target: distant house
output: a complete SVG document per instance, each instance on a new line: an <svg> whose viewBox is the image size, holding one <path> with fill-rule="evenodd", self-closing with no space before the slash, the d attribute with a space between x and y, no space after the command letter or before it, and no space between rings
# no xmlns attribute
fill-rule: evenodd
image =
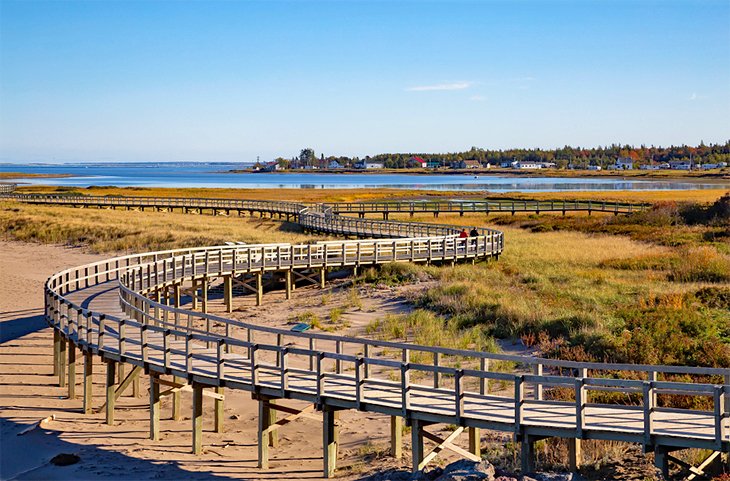
<svg viewBox="0 0 730 481"><path fill-rule="evenodd" d="M704 170L718 169L721 168L727 167L727 163L725 162L722 162L718 163L709 163L703 164L699 167Z"/></svg>
<svg viewBox="0 0 730 481"><path fill-rule="evenodd" d="M601 171L602 169L603 168L599 165L589 165L587 168L587 170L594 171Z"/></svg>
<svg viewBox="0 0 730 481"><path fill-rule="evenodd" d="M525 161L522 161L514 163L513 168L525 170L523 169L542 169L542 163L537 162Z"/></svg>
<svg viewBox="0 0 730 481"><path fill-rule="evenodd" d="M381 162L376 162L368 160L364 160L354 166L357 167L355 168L367 170L376 169L380 169L384 168L384 164Z"/></svg>
<svg viewBox="0 0 730 481"><path fill-rule="evenodd" d="M542 168L556 168L557 166L558 165L554 162L541 162Z"/></svg>
<svg viewBox="0 0 730 481"><path fill-rule="evenodd" d="M411 168L426 168L427 164L427 162L422 158L418 156L412 156L407 162L407 166Z"/></svg>
<svg viewBox="0 0 730 481"><path fill-rule="evenodd" d="M674 162L669 162L670 169L675 170L687 170L687 171L691 170L691 163L688 161L672 161Z"/></svg>
<svg viewBox="0 0 730 481"><path fill-rule="evenodd" d="M640 170L661 170L661 166L656 164L644 164L639 167Z"/></svg>
<svg viewBox="0 0 730 481"><path fill-rule="evenodd" d="M328 165L328 168L331 169L340 169L342 168L341 164L337 161L335 160L331 160Z"/></svg>
<svg viewBox="0 0 730 481"><path fill-rule="evenodd" d="M619 157L616 161L614 167L615 169L620 170L632 170L633 168L633 159L632 159L628 157Z"/></svg>
<svg viewBox="0 0 730 481"><path fill-rule="evenodd" d="M426 164L426 168L431 169L437 169L441 167L442 166L441 162L437 161L428 161Z"/></svg>
<svg viewBox="0 0 730 481"><path fill-rule="evenodd" d="M505 168L518 168L515 166L519 163L516 161L503 161L502 163L501 161L500 167Z"/></svg>
<svg viewBox="0 0 730 481"><path fill-rule="evenodd" d="M280 166L278 162L279 161L271 161L273 162L268 162L264 164L264 166L261 170L264 172L272 172L280 170Z"/></svg>
<svg viewBox="0 0 730 481"><path fill-rule="evenodd" d="M455 169L477 169L482 167L480 162L476 160L462 160L452 163L451 167Z"/></svg>

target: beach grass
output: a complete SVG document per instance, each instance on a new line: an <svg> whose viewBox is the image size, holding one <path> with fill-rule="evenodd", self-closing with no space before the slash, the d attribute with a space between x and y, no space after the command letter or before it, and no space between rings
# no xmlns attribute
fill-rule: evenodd
<svg viewBox="0 0 730 481"><path fill-rule="evenodd" d="M82 246L93 252L141 252L164 249L216 245L239 241L251 244L278 242L307 243L324 237L303 234L299 225L266 218L211 216L164 212L141 212L99 209L76 209L64 206L51 206L31 205L3 200L0 204L0 229L4 238L19 241Z"/></svg>

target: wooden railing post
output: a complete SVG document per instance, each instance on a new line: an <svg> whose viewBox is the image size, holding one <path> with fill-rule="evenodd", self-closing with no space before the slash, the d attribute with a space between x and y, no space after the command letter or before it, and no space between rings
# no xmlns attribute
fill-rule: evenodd
<svg viewBox="0 0 730 481"><path fill-rule="evenodd" d="M644 430L644 443L647 447L652 445L652 436L654 421L654 405L653 401L655 396L654 389L654 381L645 381L643 384L643 396Z"/></svg>

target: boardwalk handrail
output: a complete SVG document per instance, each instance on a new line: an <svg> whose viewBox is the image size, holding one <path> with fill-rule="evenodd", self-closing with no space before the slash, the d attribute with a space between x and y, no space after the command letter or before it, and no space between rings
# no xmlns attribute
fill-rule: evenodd
<svg viewBox="0 0 730 481"><path fill-rule="evenodd" d="M503 251L503 234L495 229L479 229L478 236L460 238L460 227L346 217L337 214L331 205L297 205L296 220L308 230L355 236L361 239L297 244L260 244L176 249L117 257L61 271L48 279L45 289L46 319L61 336L108 361L129 363L158 374L173 374L199 386L215 386L253 391L260 399L289 398L310 401L323 410L350 408L405 418L414 425L414 446L422 443L423 423L444 422L471 429L488 428L513 432L518 440L529 443L537 436L559 436L574 439L614 439L639 442L652 449L699 448L730 451L729 420L730 369L689 366L662 366L577 362L420 345L315 332L297 332L240 321L182 306L179 292L189 282L193 300L203 291L203 303L216 281L223 279L225 303L231 302L233 280L246 283L247 276L255 276L260 296L262 274L319 271L323 283L325 270L398 262L455 262L496 257ZM669 395L708 398L712 410L667 408L658 401ZM98 311L92 307L96 285L104 289L118 302L118 309ZM623 393L629 402L623 407L589 396L595 392ZM552 400L544 397L543 388L563 388L573 393L573 400ZM258 206L278 213L292 207L269 202ZM422 469L425 457L414 448L414 469ZM551 411L564 422L545 421L538 413ZM175 302L162 300L174 290ZM604 424L606 415L618 422Z"/></svg>
<svg viewBox="0 0 730 481"><path fill-rule="evenodd" d="M651 204L585 200L569 200L555 201L494 199L492 200L430 200L418 201L396 200L389 202L346 202L325 204L335 214L353 213L357 214L380 213L386 215L392 213L461 213L539 212L601 212L617 214L628 214L646 210ZM138 207L196 208L242 210L253 210L259 212L271 212L295 214L305 205L314 206L310 204L290 202L245 200L218 198L188 198L110 195L104 196L53 194L25 194L0 191L3 197L20 202L81 205Z"/></svg>

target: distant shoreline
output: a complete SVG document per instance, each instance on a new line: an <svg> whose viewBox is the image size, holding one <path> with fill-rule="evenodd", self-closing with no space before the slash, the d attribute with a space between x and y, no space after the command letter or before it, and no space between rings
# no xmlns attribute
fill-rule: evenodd
<svg viewBox="0 0 730 481"><path fill-rule="evenodd" d="M302 169L266 172L247 169L234 169L226 171L220 171L215 173L248 174L277 174L281 175L296 174L328 174L351 175L355 174L378 175L406 174L411 175L469 175L473 176L492 175L516 177L583 178L625 178L655 180L663 179L682 180L690 181L704 179L730 180L730 169L724 169L713 171L697 171L659 170L655 171L637 170L615 171L598 171L546 169L517 170L502 168L494 169L401 169L329 169L307 170Z"/></svg>

